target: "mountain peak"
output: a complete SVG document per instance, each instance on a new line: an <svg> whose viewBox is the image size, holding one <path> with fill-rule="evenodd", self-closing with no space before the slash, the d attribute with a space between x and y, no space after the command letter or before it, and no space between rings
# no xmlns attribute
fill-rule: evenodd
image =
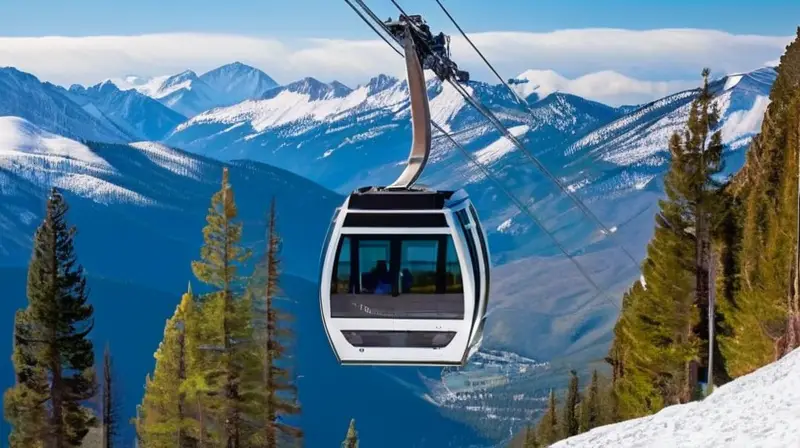
<svg viewBox="0 0 800 448"><path fill-rule="evenodd" d="M368 94L372 95L387 89L397 84L400 80L395 77L383 74L380 74L372 78L371 78L367 84L368 90Z"/></svg>
<svg viewBox="0 0 800 448"><path fill-rule="evenodd" d="M238 61L235 61L209 71L200 76L199 79L221 95L220 105L232 105L250 99L260 98L269 90L279 86L276 81L259 69Z"/></svg>
<svg viewBox="0 0 800 448"><path fill-rule="evenodd" d="M110 80L106 80L96 85L95 87L102 92L111 92L120 91L120 89Z"/></svg>
<svg viewBox="0 0 800 448"><path fill-rule="evenodd" d="M17 79L23 79L27 81L32 81L39 82L39 79L34 75L20 70L14 67L6 66L8 67L0 67L0 74L5 74L9 76L13 77Z"/></svg>
<svg viewBox="0 0 800 448"><path fill-rule="evenodd" d="M330 84L333 88L334 96L337 97L346 96L354 90L349 87L338 81L334 80Z"/></svg>
<svg viewBox="0 0 800 448"><path fill-rule="evenodd" d="M184 71L169 78L165 83L165 85L169 84L173 84L188 81L193 81L198 79L198 75L193 71L188 69Z"/></svg>
<svg viewBox="0 0 800 448"><path fill-rule="evenodd" d="M261 70L249 65L243 63L239 61L233 61L235 62L228 63L211 70L210 70L202 75L204 76L210 73L218 71L254 71L261 72Z"/></svg>
<svg viewBox="0 0 800 448"><path fill-rule="evenodd" d="M294 82L293 82L274 92L270 92L265 98L266 99L276 96L282 91L287 91L300 94L305 94L309 96L309 101L317 101L327 99L343 97L350 93L352 89L340 83L336 82L328 84L311 77L306 77Z"/></svg>

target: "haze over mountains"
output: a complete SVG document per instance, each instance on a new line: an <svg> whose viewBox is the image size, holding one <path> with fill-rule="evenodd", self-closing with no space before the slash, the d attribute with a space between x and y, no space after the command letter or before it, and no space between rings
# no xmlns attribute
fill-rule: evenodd
<svg viewBox="0 0 800 448"><path fill-rule="evenodd" d="M416 371L343 370L335 366L318 322L315 286L319 247L333 209L353 187L389 183L403 168L410 138L407 86L403 80L380 74L356 88L306 78L281 86L261 71L236 62L200 75L191 71L148 79L131 76L90 86L59 87L12 68L0 69L0 262L17 284L13 308L24 304L24 268L30 255L30 238L42 215L45 190L54 185L65 189L73 211L70 219L80 228L78 255L93 276L137 288L153 310L135 323L147 337L122 363L132 369L132 385L126 385L126 398L135 403L166 319L190 276L188 262L198 255L203 217L223 165L231 167L234 188L246 223L248 244L259 248L266 200L276 194L284 233L285 269L302 304L310 342L301 354L309 372L305 394L324 396L332 378L343 384L370 384L363 396L336 412L315 409L323 404L308 397L308 418L341 419L310 436L327 444L350 416L364 420L363 438L381 446L409 446L426 435L429 443L450 441L455 433L466 443L483 439L455 422L438 422L441 431L425 432L437 410L428 402L414 398L418 394L440 404L442 398L427 380L407 389L400 385L418 380ZM605 236L533 162L493 128L448 85L428 79L432 118L455 137L503 186L498 186L442 137L434 134L434 151L421 183L438 188L467 188L489 233L494 269L485 347L515 353L537 361L575 360L586 363L603 357L622 293L640 274L620 246L639 260L652 233L657 200L662 194L661 177L668 167L667 137L684 123L696 90L677 91L642 106L613 107L545 86L534 92L525 81L513 87L529 100L529 114L504 87L474 81L466 88L498 117L613 233ZM775 73L771 67L718 79L711 85L721 112L728 173L740 168L748 141L759 129ZM520 421L500 408L514 408L501 386L470 398L470 406L448 405L448 417L465 421L491 404L497 417L495 440ZM420 417L403 440L388 440L379 429L414 414ZM606 294L599 294L557 247L548 233L577 260ZM402 407L369 417L370 404L401 399ZM527 395L548 387L527 373L512 376L515 383L530 381ZM506 189L529 208L521 212L505 194ZM314 375L310 367L322 358L325 372ZM104 312L112 316L120 310L107 304ZM532 213L548 231L545 232L527 215ZM423 371L435 381L437 371ZM9 318L0 329L11 331Z"/></svg>

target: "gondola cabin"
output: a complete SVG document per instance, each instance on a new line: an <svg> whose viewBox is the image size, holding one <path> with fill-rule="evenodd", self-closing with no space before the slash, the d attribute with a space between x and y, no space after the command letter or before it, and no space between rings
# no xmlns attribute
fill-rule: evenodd
<svg viewBox="0 0 800 448"><path fill-rule="evenodd" d="M476 212L465 191L436 191L416 188L395 190L366 187L352 193L335 213L322 251L320 289L321 313L328 338L339 362L345 364L390 365L463 365L481 344L489 290L489 255L486 239Z"/></svg>

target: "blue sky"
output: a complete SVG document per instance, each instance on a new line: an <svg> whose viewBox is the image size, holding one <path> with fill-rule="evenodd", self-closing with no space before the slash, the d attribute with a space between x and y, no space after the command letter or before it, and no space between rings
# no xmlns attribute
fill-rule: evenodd
<svg viewBox="0 0 800 448"><path fill-rule="evenodd" d="M140 0L129 2L114 0L0 0L0 66L13 66L56 84L91 84L132 74L146 77L173 74L189 69L200 73L237 60L261 69L282 84L311 75L323 81L337 80L353 87L380 73L404 77L404 65L341 0ZM645 101L697 84L701 68L709 66L715 76L751 70L775 63L795 34L800 12L799 0L441 0L504 78L527 72L535 84L610 103ZM422 13L435 32L441 30L453 35L453 56L460 67L470 71L473 79L496 82L487 68L455 30L434 0L398 0L409 13ZM398 14L389 0L365 0L382 19Z"/></svg>
<svg viewBox="0 0 800 448"><path fill-rule="evenodd" d="M367 38L371 33L342 0L138 0L133 2L101 0L2 0L0 4L0 36L23 36L62 35L68 36L133 34L181 31L218 32L283 37ZM444 4L469 32L506 30L521 31L551 31L556 29L605 27L635 29L672 28L681 27L717 29L739 34L787 35L793 33L800 17L800 0L631 0L444 0ZM429 17L429 21L441 27L448 21L433 0L404 0L400 2L409 12L419 12ZM381 17L396 13L389 0L372 0L367 2Z"/></svg>

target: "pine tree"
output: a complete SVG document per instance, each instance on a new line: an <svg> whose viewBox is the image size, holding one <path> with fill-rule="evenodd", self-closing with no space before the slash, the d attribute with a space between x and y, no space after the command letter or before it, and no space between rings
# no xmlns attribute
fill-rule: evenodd
<svg viewBox="0 0 800 448"><path fill-rule="evenodd" d="M17 376L17 384L6 392L4 399L5 415L13 427L9 440L12 446L44 446L56 448L79 446L91 427L95 425L96 419L91 410L82 404L95 395L97 386L92 343L88 336L93 326L93 308L88 302L88 293L82 267L77 263L73 240L77 230L66 223L68 206L60 192L53 188L48 201L45 219L35 232L32 258L28 268L27 308L17 314L15 319L14 366Z"/></svg>
<svg viewBox="0 0 800 448"><path fill-rule="evenodd" d="M713 177L722 170L722 138L718 129L718 113L708 82L709 69L703 69L703 86L691 104L685 130L670 137L669 145L671 164L664 180L666 198L660 201L654 236L648 246L646 259L642 270L648 284L645 289L638 280L624 297L622 315L615 330L615 340L608 358L614 368L613 395L618 418L626 419L656 412L665 405L686 402L697 398L698 384L706 370L701 367L707 363L708 327L709 266L712 261L711 238L716 234L725 213L720 196L720 183Z"/></svg>
<svg viewBox="0 0 800 448"><path fill-rule="evenodd" d="M341 445L342 448L359 448L358 434L355 427L355 419L351 419L345 438Z"/></svg>
<svg viewBox="0 0 800 448"><path fill-rule="evenodd" d="M579 386L577 374L573 369L570 373L570 378L569 385L563 409L562 426L563 424L562 434L566 437L570 437L578 434L579 426L578 416L576 414L579 398Z"/></svg>
<svg viewBox="0 0 800 448"><path fill-rule="evenodd" d="M112 360L109 347L107 344L104 351L103 364L102 403L101 408L102 416L101 420L102 428L102 448L113 448L116 444L116 438L118 435L118 426L119 406L116 399L115 384L112 369Z"/></svg>
<svg viewBox="0 0 800 448"><path fill-rule="evenodd" d="M302 441L303 433L300 429L289 424L286 418L301 413L301 408L297 400L297 390L288 361L288 350L293 334L287 323L291 317L288 313L277 306L276 299L280 293L279 281L280 269L280 239L277 229L276 203L273 197L271 204L266 238L267 244L265 259L257 268L252 280L251 288L252 294L263 299L258 302L258 313L261 317L260 336L263 362L262 376L264 420L263 447L273 448L279 445L281 440L293 439L297 444Z"/></svg>
<svg viewBox="0 0 800 448"><path fill-rule="evenodd" d="M536 431L531 425L527 425L525 429L525 436L523 448L538 448L539 446L538 441L536 437Z"/></svg>
<svg viewBox="0 0 800 448"><path fill-rule="evenodd" d="M198 423L193 420L191 411L193 402L187 398L188 378L190 374L190 352L192 333L192 328L199 316L195 316L193 304L193 295L190 288L183 296L172 317L166 321L164 336L155 354L156 363L153 376L146 379L145 391L137 424L137 433L141 439L143 448L186 448L196 446L196 440L203 438L199 435Z"/></svg>
<svg viewBox="0 0 800 448"><path fill-rule="evenodd" d="M47 425L48 413L45 406L49 392L46 371L36 360L33 347L25 342L31 340L30 321L28 313L24 310L18 310L15 317L14 342L14 350L12 358L16 373L16 385L5 392L3 401L5 418L13 428L9 437L9 448L43 448L47 437Z"/></svg>
<svg viewBox="0 0 800 448"><path fill-rule="evenodd" d="M204 383L211 392L204 399L208 406L204 413L213 418L221 430L220 436L224 447L231 448L243 447L255 434L251 421L261 410L255 398L261 393L259 355L255 349L252 322L252 302L248 294L244 294L242 277L238 274L250 256L250 251L241 246L242 225L236 222L237 210L227 168L223 172L221 189L213 195L207 218L207 224L203 230L204 244L201 250L201 260L192 262L192 269L196 277L212 290L201 297L200 304L204 325L200 333L204 355L200 356L203 369L198 373L203 379L196 384Z"/></svg>
<svg viewBox="0 0 800 448"><path fill-rule="evenodd" d="M540 442L546 445L552 444L560 438L557 414L558 412L555 395L555 391L551 390L549 395L548 404L548 409L540 421L537 430Z"/></svg>
<svg viewBox="0 0 800 448"><path fill-rule="evenodd" d="M600 409L600 391L599 378L597 370L594 370L592 376L587 398L587 415L586 419L587 423L587 430L590 430L600 425L601 420Z"/></svg>

